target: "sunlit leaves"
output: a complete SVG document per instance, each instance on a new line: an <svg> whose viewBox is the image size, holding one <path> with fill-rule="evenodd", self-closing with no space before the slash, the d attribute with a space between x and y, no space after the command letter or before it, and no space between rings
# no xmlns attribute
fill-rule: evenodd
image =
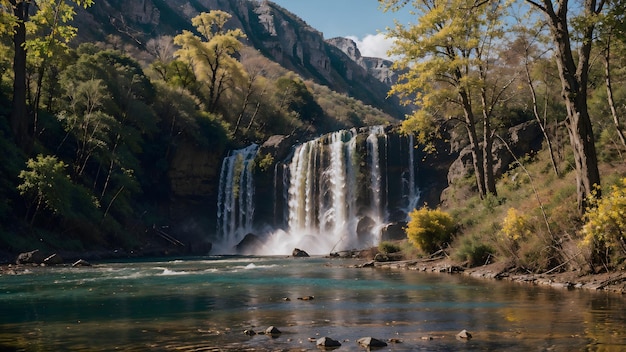
<svg viewBox="0 0 626 352"><path fill-rule="evenodd" d="M73 184L66 171L67 165L62 161L58 160L56 156L44 156L40 154L34 159L28 159L26 170L20 171L19 178L23 181L18 187L19 192L25 197L30 200L35 208L32 212L31 219L32 222L40 209L49 209L52 213L69 218L76 218L82 216L90 216L96 212L97 203L82 186Z"/></svg>
<svg viewBox="0 0 626 352"><path fill-rule="evenodd" d="M592 194L589 201L590 206L587 210L586 215L586 222L583 228L584 237L583 244L591 247L593 251L597 253L595 258L601 261L606 265L610 262L611 258L623 260L626 256L626 177L618 183L612 186L609 194L600 199L596 197Z"/></svg>
<svg viewBox="0 0 626 352"><path fill-rule="evenodd" d="M413 210L409 215L410 219L406 229L408 240L416 247L426 253L429 254L439 249L442 249L445 244L450 242L453 234L456 228L456 225L451 215L446 212L439 209L430 209L425 206L421 208Z"/></svg>
<svg viewBox="0 0 626 352"><path fill-rule="evenodd" d="M224 93L233 89L240 82L245 81L245 71L240 63L233 56L242 48L242 44L238 39L246 37L240 29L230 30L225 30L225 23L232 17L228 13L216 10L208 13L202 13L192 19L192 23L203 37L198 36L187 30L174 38L174 43L181 48L174 53L181 61L189 63L192 68L197 80L206 83L206 91L204 95L207 100L207 107L210 112L215 112Z"/></svg>

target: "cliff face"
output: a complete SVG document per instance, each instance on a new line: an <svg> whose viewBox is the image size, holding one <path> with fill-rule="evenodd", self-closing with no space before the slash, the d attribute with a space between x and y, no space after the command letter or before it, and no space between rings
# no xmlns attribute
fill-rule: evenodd
<svg viewBox="0 0 626 352"><path fill-rule="evenodd" d="M190 20L199 13L218 9L229 13L233 16L228 25L234 28L241 28L247 36L247 44L258 50L270 59L308 79L327 86L332 90L348 95L380 109L401 120L408 111L394 98L387 98L387 93L395 79L389 68L390 62L382 59L361 57L355 44L351 40L345 39L345 45L353 45L356 52L352 55L341 47L343 37L325 41L323 34L283 8L269 1L233 0L145 0L128 2L120 0L100 0L87 10L82 10L78 17L80 40L103 40L110 34L120 36L122 40L141 49L149 39L164 35L176 35L184 29L192 30Z"/></svg>
<svg viewBox="0 0 626 352"><path fill-rule="evenodd" d="M349 57L353 61L365 70L365 72L390 87L398 81L398 74L391 69L393 62L382 58L370 57L362 56L355 42L349 38L336 37L327 40L327 43L334 46L339 49Z"/></svg>

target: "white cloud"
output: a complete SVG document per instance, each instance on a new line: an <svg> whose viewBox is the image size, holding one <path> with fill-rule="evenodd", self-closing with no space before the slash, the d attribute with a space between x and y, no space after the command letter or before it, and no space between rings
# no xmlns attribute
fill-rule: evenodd
<svg viewBox="0 0 626 352"><path fill-rule="evenodd" d="M379 33L374 35L370 34L366 35L362 40L354 36L348 36L348 38L353 40L357 45L360 51L362 56L383 58L392 59L388 56L387 51L393 46L393 39L385 37L385 34Z"/></svg>

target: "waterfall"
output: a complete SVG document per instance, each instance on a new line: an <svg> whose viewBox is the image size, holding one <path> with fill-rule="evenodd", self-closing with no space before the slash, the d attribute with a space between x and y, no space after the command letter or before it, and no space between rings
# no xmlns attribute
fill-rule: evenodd
<svg viewBox="0 0 626 352"><path fill-rule="evenodd" d="M335 243L341 241L343 235L350 232L352 223L355 216L356 200L354 196L355 176L354 158L356 147L355 139L356 130L336 132L324 138L319 138L305 143L297 147L292 160L289 166L290 178L288 186L288 225L290 233L305 236L314 236L320 232L327 233L326 240L330 243Z"/></svg>
<svg viewBox="0 0 626 352"><path fill-rule="evenodd" d="M414 142L413 138L387 134L383 125L359 130L353 129L331 133L295 146L289 159L276 164L273 170L271 182L261 183L272 186L274 191L265 189L258 194L270 195L268 199L258 199L259 204L268 204L268 209L259 207L259 213L265 212L267 219L254 219L255 205L254 197L253 162L259 148L256 144L240 150L231 151L224 160L220 174L217 221L218 243L213 247L222 253L232 253L233 247L243 240L246 234L253 233L260 242L245 253L266 255L291 253L294 248L300 248L311 254L327 254L338 251L374 246L379 243L383 226L390 222L405 220L408 212L416 206L419 199Z"/></svg>
<svg viewBox="0 0 626 352"><path fill-rule="evenodd" d="M379 224L386 219L382 215L382 211L381 207L382 203L381 186L382 177L379 150L379 136L385 136L383 126L376 126L371 128L368 136L366 140L369 159L370 190L371 190L370 198L371 210L372 211L371 216L376 223Z"/></svg>
<svg viewBox="0 0 626 352"><path fill-rule="evenodd" d="M381 153L386 149L386 136L383 126L370 127L364 140L359 140L356 129L340 131L306 142L296 148L288 168L288 221L286 230L278 230L271 234L261 253L288 253L294 248L302 248L312 254L327 254L331 252L376 245L379 240L380 229L386 219L384 208L384 180L381 164Z"/></svg>
<svg viewBox="0 0 626 352"><path fill-rule="evenodd" d="M227 252L231 248L246 234L252 230L254 215L254 184L253 171L254 159L258 150L258 145L253 144L245 148L230 151L227 156L223 159L220 174L217 209L217 233L223 250Z"/></svg>

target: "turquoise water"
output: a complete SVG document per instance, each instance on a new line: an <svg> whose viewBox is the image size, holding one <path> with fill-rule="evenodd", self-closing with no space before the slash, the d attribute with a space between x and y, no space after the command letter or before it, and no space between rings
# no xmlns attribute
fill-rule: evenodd
<svg viewBox="0 0 626 352"><path fill-rule="evenodd" d="M343 342L336 351L362 351L355 341L361 337L372 336L383 340L398 339L403 342L391 344L381 351L626 351L626 298L613 294L557 289L469 278L464 276L350 267L354 260L317 258L216 257L179 260L161 260L121 263L102 263L86 268L54 267L35 267L20 275L0 275L0 351L288 351L318 351L310 340L328 336ZM246 336L242 331L249 329L259 332L271 325L283 332L277 338L264 335ZM474 335L471 341L459 341L454 336L465 328ZM298 300L306 296L314 296L313 300Z"/></svg>

